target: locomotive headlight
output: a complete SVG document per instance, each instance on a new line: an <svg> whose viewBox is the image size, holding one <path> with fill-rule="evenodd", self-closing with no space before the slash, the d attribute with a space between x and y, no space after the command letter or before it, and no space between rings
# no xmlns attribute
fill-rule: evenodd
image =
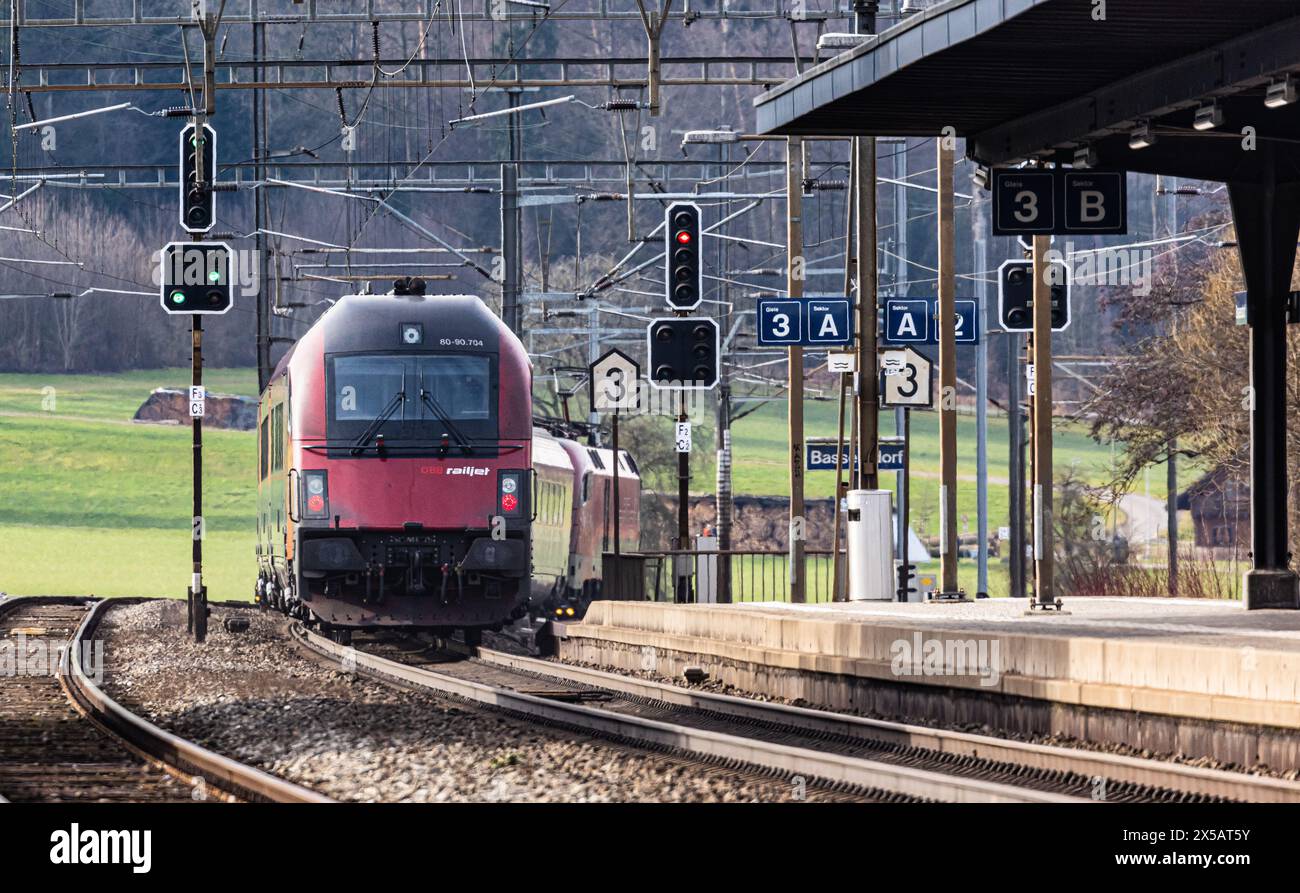
<svg viewBox="0 0 1300 893"><path fill-rule="evenodd" d="M302 518L314 520L328 519L329 515L328 486L327 478L328 472L324 470L305 470L302 474L304 496L302 510Z"/></svg>
<svg viewBox="0 0 1300 893"><path fill-rule="evenodd" d="M516 492L518 484L517 480L513 477L506 477L502 479L501 486L502 492L505 494L512 494Z"/></svg>

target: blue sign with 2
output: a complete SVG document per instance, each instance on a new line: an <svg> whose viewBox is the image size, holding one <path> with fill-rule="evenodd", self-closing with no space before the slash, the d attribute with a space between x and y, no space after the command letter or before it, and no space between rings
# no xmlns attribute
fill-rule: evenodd
<svg viewBox="0 0 1300 893"><path fill-rule="evenodd" d="M851 302L841 296L828 297L813 296L801 298L776 298L760 300L758 306L758 343L762 345L826 347L850 345L853 339L853 315Z"/></svg>

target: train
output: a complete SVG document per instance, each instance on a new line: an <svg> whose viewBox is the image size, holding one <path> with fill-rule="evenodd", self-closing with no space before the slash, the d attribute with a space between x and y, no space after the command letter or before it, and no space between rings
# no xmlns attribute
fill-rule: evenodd
<svg viewBox="0 0 1300 893"><path fill-rule="evenodd" d="M354 630L393 627L463 634L467 642L525 617L576 617L602 592L602 552L611 550L615 528L623 550L636 550L640 535L641 476L632 455L584 443L534 423L530 357L517 336L475 295L389 294L343 296L319 318L278 363L258 401L257 602L313 624L344 642Z"/></svg>

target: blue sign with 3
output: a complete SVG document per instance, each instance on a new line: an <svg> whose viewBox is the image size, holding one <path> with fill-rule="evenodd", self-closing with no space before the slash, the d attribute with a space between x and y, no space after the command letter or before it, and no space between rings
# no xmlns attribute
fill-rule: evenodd
<svg viewBox="0 0 1300 893"><path fill-rule="evenodd" d="M803 319L802 304L800 300L782 299L778 300L760 300L758 310L758 340L761 345L800 345L803 333L802 325Z"/></svg>

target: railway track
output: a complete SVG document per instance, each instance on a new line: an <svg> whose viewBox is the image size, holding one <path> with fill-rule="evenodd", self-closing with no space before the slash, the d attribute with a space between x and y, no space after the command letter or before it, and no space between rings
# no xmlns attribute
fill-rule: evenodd
<svg viewBox="0 0 1300 893"><path fill-rule="evenodd" d="M196 800L256 800L286 802L325 802L327 798L185 741L132 714L104 693L94 678L98 657L93 648L94 632L111 603L72 598L12 598L0 604L0 647L8 647L15 671L0 673L0 797L13 802L190 802Z"/></svg>
<svg viewBox="0 0 1300 893"><path fill-rule="evenodd" d="M1300 802L1300 782L1095 751L1031 743L924 726L905 724L708 692L593 669L481 648L470 664L515 673L526 679L545 680L580 691L591 691L657 710L664 716L697 714L717 722L778 734L796 733L834 748L844 748L880 759L945 771L960 771L1092 798L1095 790L1107 802Z"/></svg>
<svg viewBox="0 0 1300 893"><path fill-rule="evenodd" d="M890 722L694 690L679 686L481 648L471 658L453 651L422 648L408 640L380 640L366 645L367 651L409 664L423 665L456 679L535 695L551 701L576 703L666 724L873 761L883 764L1083 800L1114 802L1300 802L1300 783L1173 763Z"/></svg>
<svg viewBox="0 0 1300 893"><path fill-rule="evenodd" d="M441 649L410 647L390 642L360 642L361 648L340 645L297 624L290 625L291 636L301 646L337 664L372 677L491 707L532 721L570 729L637 746L687 756L703 762L775 773L863 793L870 799L970 802L1090 802L1090 798L982 777L950 766L942 773L895 760L891 762L844 751L787 730L779 735L755 734L753 729L716 721L696 711L683 711L552 676L543 676L500 663L463 657Z"/></svg>

